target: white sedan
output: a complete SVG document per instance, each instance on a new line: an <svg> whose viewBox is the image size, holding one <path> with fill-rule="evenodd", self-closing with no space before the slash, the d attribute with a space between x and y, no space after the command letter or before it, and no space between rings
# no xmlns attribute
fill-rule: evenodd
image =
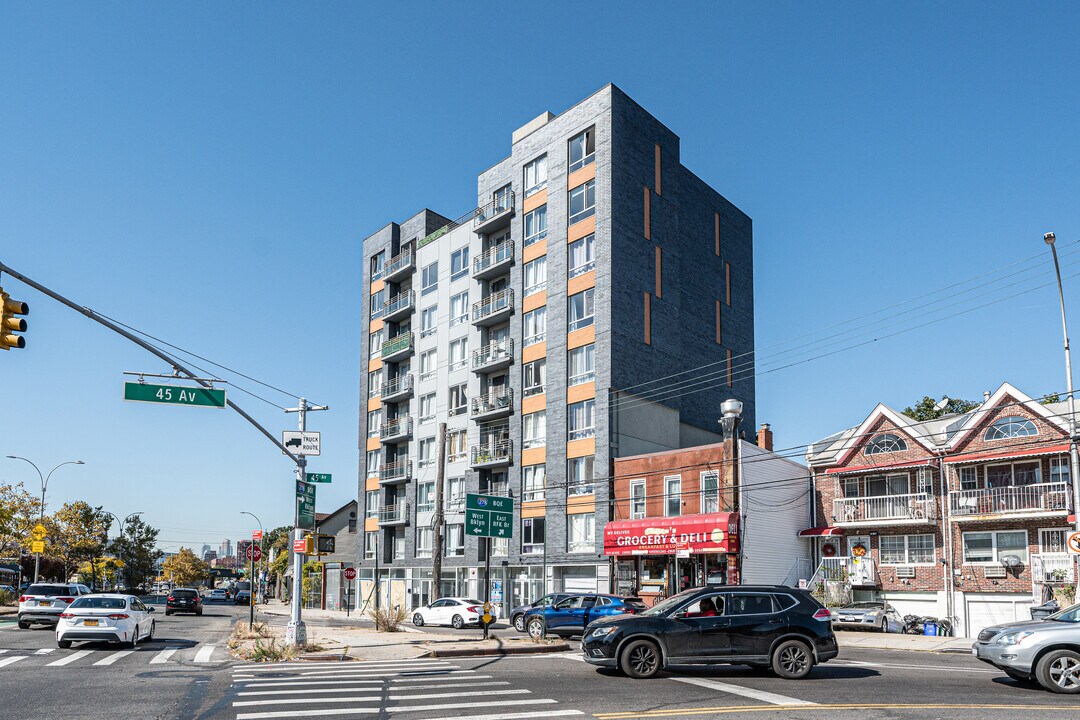
<svg viewBox="0 0 1080 720"><path fill-rule="evenodd" d="M466 624L479 625L481 615L483 611L483 602L466 598L441 598L428 605L415 609L412 621L415 626L420 627L426 624L437 625L450 625L455 628L463 628Z"/></svg>
<svg viewBox="0 0 1080 720"><path fill-rule="evenodd" d="M154 609L143 604L137 597L119 594L103 594L80 597L70 604L62 614L56 627L56 641L59 648L70 648L73 640L103 641L121 643L133 650L140 639L152 640L155 628L155 622L152 616Z"/></svg>

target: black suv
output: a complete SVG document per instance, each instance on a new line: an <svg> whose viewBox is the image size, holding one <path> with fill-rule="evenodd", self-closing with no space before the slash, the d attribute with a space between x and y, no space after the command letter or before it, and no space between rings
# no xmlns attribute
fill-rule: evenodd
<svg viewBox="0 0 1080 720"><path fill-rule="evenodd" d="M202 600L198 591L193 588L175 588L169 592L166 603L165 615L169 615L180 612L189 612L201 616L203 612Z"/></svg>
<svg viewBox="0 0 1080 720"><path fill-rule="evenodd" d="M794 679L805 677L814 665L836 657L839 651L831 625L831 614L808 591L779 586L712 586L684 591L637 615L621 615L600 619L589 624L583 636L582 645L586 661L595 665L620 669L632 678L649 678L664 668L681 664L742 664L757 668L771 668L780 677Z"/></svg>

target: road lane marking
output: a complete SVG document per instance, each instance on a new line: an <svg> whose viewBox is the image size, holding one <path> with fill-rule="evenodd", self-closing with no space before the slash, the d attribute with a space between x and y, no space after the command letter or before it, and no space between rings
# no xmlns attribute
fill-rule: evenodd
<svg viewBox="0 0 1080 720"><path fill-rule="evenodd" d="M168 647L162 650L149 661L149 664L162 664L168 662L172 655L182 648L176 647Z"/></svg>
<svg viewBox="0 0 1080 720"><path fill-rule="evenodd" d="M135 652L134 650L121 650L111 654L99 661L94 663L95 666L107 666L116 662L120 659Z"/></svg>
<svg viewBox="0 0 1080 720"><path fill-rule="evenodd" d="M10 650L6 649L0 649L0 655L7 653Z"/></svg>
<svg viewBox="0 0 1080 720"><path fill-rule="evenodd" d="M47 664L48 667L54 667L65 666L82 658L93 654L93 650L81 650L79 651L53 662Z"/></svg>
<svg viewBox="0 0 1080 720"><path fill-rule="evenodd" d="M830 661L830 665L834 664L842 666L867 667L924 670L935 672L941 671L948 672L963 672L981 674L994 674L996 675L1003 674L999 671L991 670L980 668L969 668L925 665L882 663L875 663L860 661Z"/></svg>
<svg viewBox="0 0 1080 720"><path fill-rule="evenodd" d="M297 710L245 713L238 714L235 720L263 720L274 718L319 717L345 715L375 715L387 713L425 712L435 710L453 710L483 707L502 707L514 705L527 705L556 704L556 699L539 699L507 700L427 705L414 705L374 708L323 708L311 710ZM510 716L500 712L497 717L504 718Z"/></svg>
<svg viewBox="0 0 1080 720"><path fill-rule="evenodd" d="M448 678L444 676L434 677L406 678L397 678L385 680L379 679L319 679L315 678L241 681L240 686L245 689L249 688L327 685L383 685L384 682L399 683L436 682L455 678ZM460 678L469 680L478 679L491 679L492 675L471 674L466 678Z"/></svg>
<svg viewBox="0 0 1080 720"><path fill-rule="evenodd" d="M7 666L24 659L29 656L11 656L6 658L0 659L0 667Z"/></svg>
<svg viewBox="0 0 1080 720"><path fill-rule="evenodd" d="M678 682L694 685L749 698L776 705L795 706L814 705L814 703L778 694L737 685L701 678L678 677L672 679Z"/></svg>
<svg viewBox="0 0 1080 720"><path fill-rule="evenodd" d="M783 706L773 705L747 706L699 707L651 711L645 710L638 712L631 711L614 713L597 713L593 716L601 720L629 720L635 718L662 718L689 715L715 715L760 712L775 713L780 710L797 710L801 712L818 711L900 709L1012 710L1019 711L1076 711L1076 705L965 704L820 704Z"/></svg>
<svg viewBox="0 0 1080 720"><path fill-rule="evenodd" d="M364 670L356 671L344 668L336 671L328 670L319 670L298 673L302 677L320 676L340 676L345 675L357 677L366 677L379 676L383 677L402 676L443 674L455 670L461 670L460 666L449 665L444 667L427 670Z"/></svg>
<svg viewBox="0 0 1080 720"><path fill-rule="evenodd" d="M238 696L283 695L330 693L369 692L383 693L386 688L380 687L370 688L326 688L283 690L267 690L245 691L237 693ZM488 687L509 685L509 681L496 681L494 682L459 683L449 683L443 684L398 686L391 689L395 691L419 689L421 690L434 689Z"/></svg>
<svg viewBox="0 0 1080 720"><path fill-rule="evenodd" d="M461 716L446 716L439 718L428 718L425 720L519 720L527 718L556 717L564 717L581 716L586 714L579 710L567 709L561 710L515 713L504 713L483 715Z"/></svg>
<svg viewBox="0 0 1080 720"><path fill-rule="evenodd" d="M306 703L376 702L386 700L443 699L456 697L531 694L529 689L509 689L478 693L441 693L394 695L385 696L380 694L372 697L357 696L338 698L306 698L302 700ZM285 699L253 700L232 702L233 707L291 704L298 702L296 698L287 698ZM369 690L369 692L381 692L381 690Z"/></svg>
<svg viewBox="0 0 1080 720"><path fill-rule="evenodd" d="M33 654L38 655L45 655L53 652L56 648L43 648L38 650Z"/></svg>
<svg viewBox="0 0 1080 720"><path fill-rule="evenodd" d="M207 663L211 662L211 658L216 646L214 645L208 645L200 648L194 660L195 663Z"/></svg>
<svg viewBox="0 0 1080 720"><path fill-rule="evenodd" d="M449 664L447 660L431 659L417 659L413 660L383 661L345 662L340 661L304 663L300 666L307 668L332 668L345 666L354 669L372 669L402 667L423 667ZM258 672L279 672L288 670L277 665L271 666L249 664L239 667L236 671L247 672L251 671Z"/></svg>

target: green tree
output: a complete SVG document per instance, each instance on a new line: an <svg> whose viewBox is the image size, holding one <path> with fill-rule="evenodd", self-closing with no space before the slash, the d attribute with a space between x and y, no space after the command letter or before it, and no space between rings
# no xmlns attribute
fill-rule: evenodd
<svg viewBox="0 0 1080 720"><path fill-rule="evenodd" d="M163 564L163 575L176 585L189 586L209 578L209 565L195 555L191 549L182 547L178 553L166 559Z"/></svg>
<svg viewBox="0 0 1080 720"><path fill-rule="evenodd" d="M40 498L26 491L22 483L12 485L0 484L0 556L17 556L30 551L30 531L37 524L40 514Z"/></svg>
<svg viewBox="0 0 1080 720"><path fill-rule="evenodd" d="M1044 405L1048 405L1054 403L1060 402L1060 397L1058 393L1053 393L1044 396L1039 402Z"/></svg>
<svg viewBox="0 0 1080 720"><path fill-rule="evenodd" d="M940 402L928 396L924 396L921 400L912 407L906 407L902 412L907 416L918 421L924 421L936 419L949 414L962 414L970 411L978 407L978 403L962 399L942 398L946 401L944 407L938 408Z"/></svg>
<svg viewBox="0 0 1080 720"><path fill-rule="evenodd" d="M47 518L45 523L49 534L46 543L46 553L61 563L65 580L73 574L82 563L90 561L102 554L107 538L107 532L111 519L100 507L92 507L83 500L66 503L55 513ZM96 585L96 577L92 577L91 581ZM91 564L92 572L95 567Z"/></svg>
<svg viewBox="0 0 1080 720"><path fill-rule="evenodd" d="M137 516L125 525L124 534L114 539L109 546L110 552L122 560L125 566L124 576L129 588L144 586L148 578L154 574L155 563L164 554L156 546L159 531L146 523Z"/></svg>

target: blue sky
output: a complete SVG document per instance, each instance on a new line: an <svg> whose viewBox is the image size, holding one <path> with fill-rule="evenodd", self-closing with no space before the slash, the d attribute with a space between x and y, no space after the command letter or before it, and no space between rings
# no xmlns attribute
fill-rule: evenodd
<svg viewBox="0 0 1080 720"><path fill-rule="evenodd" d="M1046 252L1041 233L1054 229L1065 254L1080 237L1080 102L1077 91L1080 9L1067 3L831 3L620 3L547 2L516 10L512 3L8 4L0 28L0 260L96 310L331 409L311 416L310 428L322 431L324 453L310 469L334 474L333 486L320 488L319 511L337 507L356 493L361 239L427 206L454 218L475 206L475 174L509 153L510 132L545 110L559 112L612 81L681 136L683 162L754 218L758 362L790 360L792 347L859 325L856 341L879 340L848 350L839 337L807 349L818 359L758 377L758 419L772 423L779 448L795 447L860 421L878 399L900 408L926 394L973 398L1007 380L1035 395L1064 389L1056 292L1047 287L901 335L881 315L835 327L880 307L910 310L929 292ZM4 407L1 455L25 455L44 467L78 457L88 464L59 470L50 484L50 505L80 497L121 515L142 510L168 547L241 537L251 528L239 510L253 511L270 527L291 520L291 467L272 446L230 412L137 405L120 401L123 370L164 372L163 364L78 315L6 278L3 287L31 304L29 349L0 356ZM955 289L954 304L985 291L984 303L1052 280L1048 257ZM275 432L295 426L295 416L236 391L232 396ZM1080 264L1064 256L1065 292L1077 324ZM38 482L27 465L0 459L0 481ZM278 406L295 404L288 396L240 381Z"/></svg>

